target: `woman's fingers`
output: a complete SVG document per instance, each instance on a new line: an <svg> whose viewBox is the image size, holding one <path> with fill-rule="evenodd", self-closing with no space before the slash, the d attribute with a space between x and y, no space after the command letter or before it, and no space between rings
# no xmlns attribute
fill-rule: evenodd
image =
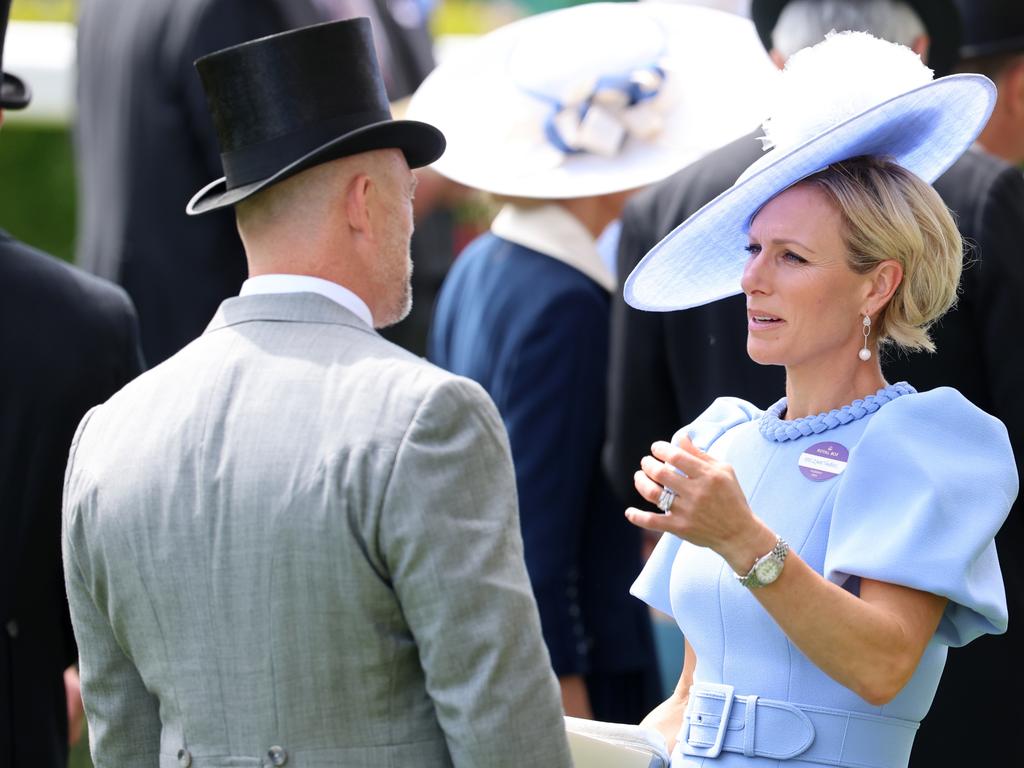
<svg viewBox="0 0 1024 768"><path fill-rule="evenodd" d="M639 494L646 500L656 505L662 493L663 486L652 479L648 475L645 471L637 471L634 475L634 485Z"/></svg>
<svg viewBox="0 0 1024 768"><path fill-rule="evenodd" d="M686 476L694 477L700 474L708 460L707 456L696 449L686 437L683 448L664 441L657 441L651 446L652 456L674 467Z"/></svg>
<svg viewBox="0 0 1024 768"><path fill-rule="evenodd" d="M668 531L671 526L671 516L662 514L646 512L630 506L625 512L626 518L633 524L644 529L662 532Z"/></svg>

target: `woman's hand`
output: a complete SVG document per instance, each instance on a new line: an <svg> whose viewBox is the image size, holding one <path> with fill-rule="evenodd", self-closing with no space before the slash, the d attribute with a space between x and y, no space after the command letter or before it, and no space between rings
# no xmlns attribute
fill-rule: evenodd
<svg viewBox="0 0 1024 768"><path fill-rule="evenodd" d="M81 687L77 665L71 665L64 672L64 678L68 723L68 740L69 746L74 746L81 737L85 716L83 703L81 695Z"/></svg>
<svg viewBox="0 0 1024 768"><path fill-rule="evenodd" d="M913 674L941 618L947 599L903 586L862 578L858 596L825 579L791 550L781 576L770 585L751 592L793 642L818 668L871 704L881 706L894 699ZM678 494L665 515L628 509L627 518L639 527L672 533L699 546L709 547L720 554L737 574L746 574L756 559L771 550L777 537L753 514L730 466L698 450L687 437L677 435L678 447L664 442L654 443L651 456L645 457L633 481L643 497L656 505L664 486ZM661 720L663 711L651 714Z"/></svg>
<svg viewBox="0 0 1024 768"><path fill-rule="evenodd" d="M593 719L593 714L586 685L582 675L567 675L558 677L564 714L573 717L584 719Z"/></svg>
<svg viewBox="0 0 1024 768"><path fill-rule="evenodd" d="M696 656L688 641L684 639L684 660L679 679L671 696L648 714L641 722L641 726L660 732L664 738L669 754L673 751L682 725L691 687L693 683L693 676L696 665Z"/></svg>
<svg viewBox="0 0 1024 768"><path fill-rule="evenodd" d="M671 533L696 545L710 548L722 556L736 572L745 574L756 559L773 547L777 538L753 513L730 465L724 463L699 450L685 434L676 434L677 445L661 441L652 444L652 455L642 458L641 469L634 475L634 484L640 495L656 505L664 487L674 491L676 496L666 514L650 513L631 507L626 512L626 516L633 524L646 529Z"/></svg>

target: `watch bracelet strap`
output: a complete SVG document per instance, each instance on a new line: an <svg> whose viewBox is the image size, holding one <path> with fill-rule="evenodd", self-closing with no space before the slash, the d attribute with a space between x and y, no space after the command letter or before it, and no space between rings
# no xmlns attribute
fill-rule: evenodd
<svg viewBox="0 0 1024 768"><path fill-rule="evenodd" d="M776 542L772 550L760 557L756 558L748 573L742 576L736 574L737 579L741 585L747 588L762 586L755 581L754 577L757 566L767 557L773 555L781 562L784 562L789 551L789 545L781 536L777 536Z"/></svg>

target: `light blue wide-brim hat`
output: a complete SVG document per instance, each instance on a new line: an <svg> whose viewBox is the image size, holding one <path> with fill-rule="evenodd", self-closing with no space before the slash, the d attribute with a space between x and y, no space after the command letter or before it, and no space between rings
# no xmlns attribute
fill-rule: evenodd
<svg viewBox="0 0 1024 768"><path fill-rule="evenodd" d="M703 305L741 292L740 282L747 258L748 232L752 217L774 196L805 178L837 162L864 155L885 156L931 184L970 147L988 120L996 99L994 83L979 74L959 74L932 80L932 73L910 49L858 32L831 33L823 42L794 54L779 81L772 114L764 124L767 145L772 147L740 176L734 185L689 217L652 249L635 268L624 284L624 299L634 308L651 311L673 311Z"/></svg>

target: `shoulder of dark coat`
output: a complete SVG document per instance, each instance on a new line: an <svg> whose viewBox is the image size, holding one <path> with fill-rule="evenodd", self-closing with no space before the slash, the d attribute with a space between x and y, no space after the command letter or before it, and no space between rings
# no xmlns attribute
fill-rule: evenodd
<svg viewBox="0 0 1024 768"><path fill-rule="evenodd" d="M134 315L134 310L128 295L121 287L66 263L57 258L17 240L4 233L0 233L0 270L5 292L13 301L4 302L9 306L15 303L25 311L35 311L68 316L68 320L99 316L118 317L126 314Z"/></svg>

